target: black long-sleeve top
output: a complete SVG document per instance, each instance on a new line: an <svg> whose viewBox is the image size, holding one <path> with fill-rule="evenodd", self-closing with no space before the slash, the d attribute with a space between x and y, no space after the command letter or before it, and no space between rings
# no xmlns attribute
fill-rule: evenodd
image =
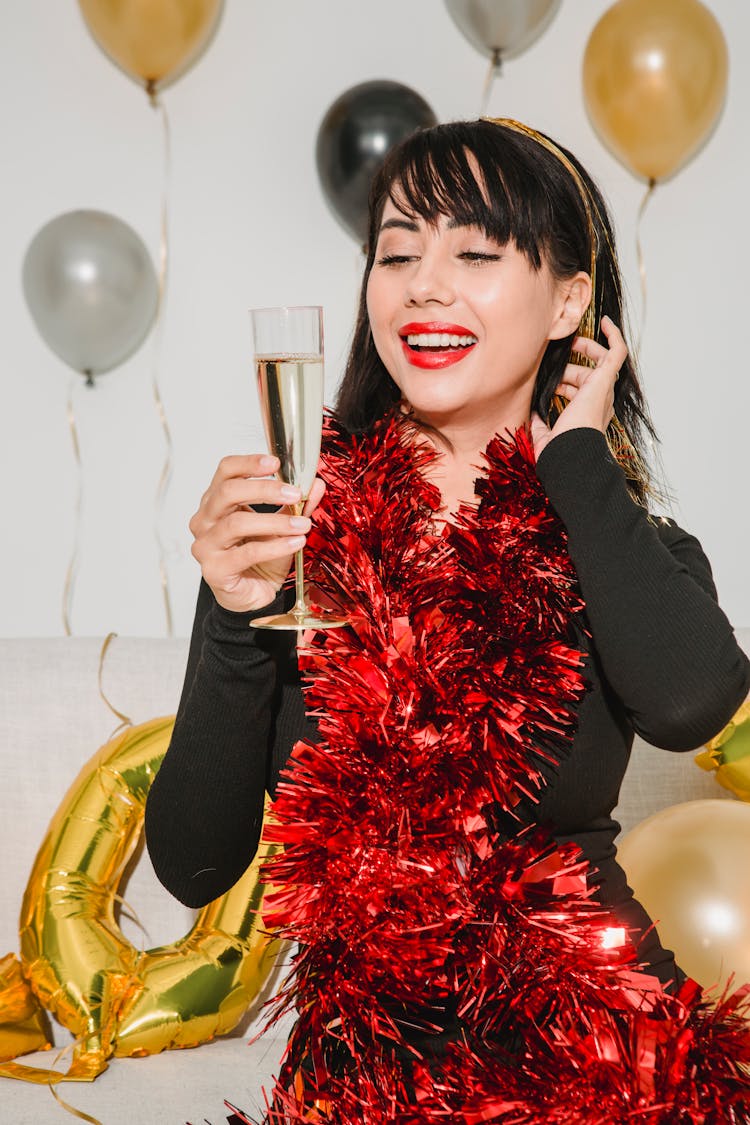
<svg viewBox="0 0 750 1125"><path fill-rule="evenodd" d="M675 751L695 749L719 731L731 717L750 689L750 665L717 601L710 566L698 542L672 521L651 519L630 497L623 474L600 431L582 427L553 438L538 457L537 475L568 532L569 548L586 605L586 622L590 633L585 672L591 688L580 705L578 728L569 755L549 772L540 802L529 809L529 818L550 825L558 842L574 841L583 849L596 871L597 894L637 936L648 931L651 920L636 901L616 860L615 839L620 827L612 818L635 732L653 745ZM272 794L293 745L299 739L317 740L316 725L305 713L296 657L296 634L252 629L252 618L281 608L282 595L269 607L247 614L224 610L201 583L185 681L170 747L149 794L146 810L146 841L158 878L180 901L200 906L226 892L243 873L257 849L266 791ZM674 960L652 930L639 946L639 955L665 983L675 976Z"/></svg>

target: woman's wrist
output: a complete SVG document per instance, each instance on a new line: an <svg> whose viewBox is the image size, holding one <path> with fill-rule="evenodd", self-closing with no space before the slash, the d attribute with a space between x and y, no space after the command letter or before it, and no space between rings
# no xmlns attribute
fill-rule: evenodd
<svg viewBox="0 0 750 1125"><path fill-rule="evenodd" d="M225 606L214 597L215 604L214 611L218 619L223 626L234 631L246 632L255 618L278 611L282 597L281 590L277 590L275 596L269 601L265 601L263 605L251 606L239 610Z"/></svg>
<svg viewBox="0 0 750 1125"><path fill-rule="evenodd" d="M559 457L576 457L580 450L586 457L591 456L596 457L597 453L604 454L608 460L613 461L605 433L595 426L576 426L551 435L550 440L546 443L537 456L536 462L538 470L543 466ZM552 454L548 452L554 445L555 449Z"/></svg>

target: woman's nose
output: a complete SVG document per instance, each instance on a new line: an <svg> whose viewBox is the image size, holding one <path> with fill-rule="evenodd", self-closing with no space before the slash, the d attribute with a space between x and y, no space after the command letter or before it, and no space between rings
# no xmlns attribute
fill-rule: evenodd
<svg viewBox="0 0 750 1125"><path fill-rule="evenodd" d="M407 277L405 292L405 305L410 306L418 306L433 302L445 305L451 303L455 296L447 264L437 255L426 253L414 265Z"/></svg>

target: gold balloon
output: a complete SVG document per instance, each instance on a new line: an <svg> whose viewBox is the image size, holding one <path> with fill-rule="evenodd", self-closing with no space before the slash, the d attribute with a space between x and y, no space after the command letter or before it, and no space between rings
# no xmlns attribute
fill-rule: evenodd
<svg viewBox="0 0 750 1125"><path fill-rule="evenodd" d="M635 826L618 845L618 858L635 893L653 919L663 944L674 951L678 965L704 987L726 984L731 974L735 974L735 985L750 981L750 882L746 876L750 851L750 806L738 802L718 799L693 801L666 808Z"/></svg>
<svg viewBox="0 0 750 1125"><path fill-rule="evenodd" d="M263 931L260 916L264 887L259 880L260 855L234 887L200 912L190 933L176 943L141 953L125 938L115 919L117 885L139 842L147 793L167 748L173 725L172 718L161 718L129 729L101 748L76 779L54 817L36 859L25 894L21 918L21 952L24 975L45 1007L77 1038L73 1062L67 1076L54 1075L51 1080L90 1080L106 1069L108 1057L114 1055L145 1055L168 1048L193 1046L227 1032L237 1025L259 994L272 967L269 936ZM10 1065L0 1068L0 1074L46 1082L48 1072Z"/></svg>
<svg viewBox="0 0 750 1125"><path fill-rule="evenodd" d="M46 1014L23 977L20 964L12 954L0 958L0 1062L15 1058L19 1055L49 1048L52 1042L48 1032Z"/></svg>
<svg viewBox="0 0 750 1125"><path fill-rule="evenodd" d="M210 41L219 21L223 0L79 0L81 12L95 41L116 64L137 81L142 82L150 94L183 73L194 63Z"/></svg>
<svg viewBox="0 0 750 1125"><path fill-rule="evenodd" d="M660 181L672 175L694 155L712 131L722 109L727 87L728 54L724 35L714 15L698 0L618 0L597 22L586 46L583 67L584 100L594 127L617 158L634 173L649 181Z"/></svg>
<svg viewBox="0 0 750 1125"><path fill-rule="evenodd" d="M189 934L173 945L152 950L141 956L138 967L139 985L131 994L118 1014L114 1051L117 1056L147 1055L168 1048L192 1047L229 1032L239 1023L261 991L276 962L277 952L262 927L260 913L264 887L259 878L260 857L256 858L242 878L223 896L203 908Z"/></svg>

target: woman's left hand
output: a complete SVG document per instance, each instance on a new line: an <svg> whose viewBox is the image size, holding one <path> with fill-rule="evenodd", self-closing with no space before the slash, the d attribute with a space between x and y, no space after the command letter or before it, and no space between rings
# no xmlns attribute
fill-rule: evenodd
<svg viewBox="0 0 750 1125"><path fill-rule="evenodd" d="M609 317L604 316L600 325L607 340L607 347L585 337L576 337L573 343L573 350L595 361L595 368L572 363L568 364L555 392L568 400L568 404L550 429L536 412L531 417L531 432L537 459L548 443L565 431L583 427L595 428L605 433L614 413L614 390L620 369L627 356L627 346L620 330Z"/></svg>

